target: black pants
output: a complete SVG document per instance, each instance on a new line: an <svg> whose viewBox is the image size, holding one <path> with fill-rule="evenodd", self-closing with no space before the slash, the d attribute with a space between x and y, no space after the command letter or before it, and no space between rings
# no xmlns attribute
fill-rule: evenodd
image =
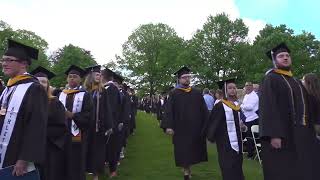
<svg viewBox="0 0 320 180"><path fill-rule="evenodd" d="M254 140L252 139L253 137L252 136L251 127L254 125L258 125L258 119L257 119L255 120L254 120L250 122L246 122L244 123L247 127L248 128L247 132L243 133L245 134L245 137L252 137L252 138L247 138L246 149L247 147L248 157L252 157L254 155L255 149Z"/></svg>

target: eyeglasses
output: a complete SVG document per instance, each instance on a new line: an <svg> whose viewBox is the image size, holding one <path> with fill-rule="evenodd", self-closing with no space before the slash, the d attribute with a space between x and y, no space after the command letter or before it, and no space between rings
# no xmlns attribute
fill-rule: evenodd
<svg viewBox="0 0 320 180"><path fill-rule="evenodd" d="M19 62L19 60L18 59L8 58L2 58L1 60L0 58L0 63L6 63Z"/></svg>

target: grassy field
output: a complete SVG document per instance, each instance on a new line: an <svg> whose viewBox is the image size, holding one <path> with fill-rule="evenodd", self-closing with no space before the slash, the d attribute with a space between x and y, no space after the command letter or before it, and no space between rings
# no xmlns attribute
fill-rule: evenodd
<svg viewBox="0 0 320 180"><path fill-rule="evenodd" d="M137 130L134 136L131 136L126 150L126 158L121 163L119 170L119 177L111 179L118 180L179 180L183 179L181 169L175 167L173 155L173 147L171 143L171 138L163 133L162 129L160 129L154 116L139 111L137 118ZM215 146L210 144L208 146L209 162L200 164L192 168L193 175L192 180L221 180L220 170L219 168ZM247 180L263 180L261 167L258 162L245 159L243 166L244 172ZM105 177L102 179L110 179Z"/></svg>

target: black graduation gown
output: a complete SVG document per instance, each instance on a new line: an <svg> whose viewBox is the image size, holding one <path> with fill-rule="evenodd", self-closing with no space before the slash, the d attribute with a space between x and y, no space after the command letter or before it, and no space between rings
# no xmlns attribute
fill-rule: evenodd
<svg viewBox="0 0 320 180"><path fill-rule="evenodd" d="M41 169L43 173L42 180L67 180L66 161L64 155L65 146L67 135L67 129L65 113L65 109L62 103L56 97L52 97L49 101L48 117L47 134L46 155L46 159L44 164Z"/></svg>
<svg viewBox="0 0 320 180"><path fill-rule="evenodd" d="M133 132L136 127L136 117L138 105L138 100L136 96L135 95L131 95L133 96L130 96L131 102L131 112L130 127L130 133L134 133Z"/></svg>
<svg viewBox="0 0 320 180"><path fill-rule="evenodd" d="M218 102L214 107L211 113L207 129L207 134L208 140L212 142L216 142L218 154L218 159L220 167L222 174L223 180L244 180L244 176L242 168L243 157L242 154L242 140L239 122L239 118L238 111L232 110L233 116L234 116L235 128L238 140L239 152L235 151L231 146L228 133L228 129L226 121L226 116L224 107L222 102Z"/></svg>
<svg viewBox="0 0 320 180"><path fill-rule="evenodd" d="M120 93L122 93L121 103L121 107L120 118L123 120L120 120L124 123L123 128L121 132L121 144L119 148L119 151L121 151L121 148L126 146L127 142L127 139L130 133L130 128L131 110L131 106L129 94L125 91L121 91Z"/></svg>
<svg viewBox="0 0 320 180"><path fill-rule="evenodd" d="M108 100L110 105L111 113L112 111L113 123L113 132L110 137L108 141L106 153L106 159L109 163L110 168L110 172L112 172L116 170L117 163L119 159L120 152L119 151L119 144L121 143L120 138L120 133L118 129L118 126L122 121L120 117L121 108L121 104L120 93L118 89L114 84L110 83L108 83L106 87Z"/></svg>
<svg viewBox="0 0 320 180"><path fill-rule="evenodd" d="M96 116L97 104L97 100L98 96L93 93L89 93L93 96L94 108L93 115L94 119L91 124L88 136L88 141L87 146L88 144L87 163L87 171L96 174L100 174L104 173L104 168L106 156L106 143L108 138L105 134L105 132L113 127L113 121L112 114L109 103L106 89L103 89L99 96L99 115L98 119ZM97 124L98 126L98 133L96 129ZM97 119L99 120L97 123Z"/></svg>
<svg viewBox="0 0 320 180"><path fill-rule="evenodd" d="M73 119L75 123L81 132L81 142L73 142L71 137L73 136L71 132L71 119L67 118L67 126L69 131L67 140L66 144L66 156L68 163L67 168L68 176L68 180L85 180L86 161L87 143L87 135L89 127L93 120L93 102L92 98L90 94L86 92L83 99L82 109L80 113L75 113ZM66 109L71 112L72 112L75 93L67 94L66 103Z"/></svg>
<svg viewBox="0 0 320 180"><path fill-rule="evenodd" d="M310 114L311 112L305 90L299 80L285 75L280 75L271 70L265 77L261 85L259 94L260 96L259 106L260 120L260 135L262 139L262 160L265 180L282 180L309 179L307 180L319 179L319 177L310 177L311 170L309 166L315 162L312 161L316 160L318 155L313 152L315 139L314 135L314 131L310 123ZM270 140L273 137L282 138L282 149L275 149L271 147ZM306 123L303 123L304 108L306 112L305 115Z"/></svg>
<svg viewBox="0 0 320 180"><path fill-rule="evenodd" d="M165 113L165 117L161 124L163 129L170 128L174 130L173 141L176 166L185 167L205 161L207 161L207 153L206 138L202 131L205 123L208 116L208 111L206 107L205 102L200 91L196 89L192 88L191 92L185 92L179 89L175 89L171 92L168 100L166 104Z"/></svg>
<svg viewBox="0 0 320 180"><path fill-rule="evenodd" d="M22 160L39 164L43 163L45 156L45 149L46 135L48 115L48 98L46 93L43 87L39 83L37 79L33 78L19 81L15 85L26 83L33 82L33 83L27 91L25 95L19 110L16 121L9 144L7 148L6 155L4 160L3 167L15 165L17 160ZM4 121L5 116L0 116L0 132L1 132Z"/></svg>

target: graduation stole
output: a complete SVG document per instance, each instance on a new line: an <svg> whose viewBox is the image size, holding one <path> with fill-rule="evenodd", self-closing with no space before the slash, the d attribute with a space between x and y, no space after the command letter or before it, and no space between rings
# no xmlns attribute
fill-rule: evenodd
<svg viewBox="0 0 320 180"><path fill-rule="evenodd" d="M231 102L227 100L222 99L221 101L224 103L222 104L224 104L233 110L238 111L240 111L240 106L238 105L236 105Z"/></svg>
<svg viewBox="0 0 320 180"><path fill-rule="evenodd" d="M225 113L227 130L228 132L228 136L231 148L237 152L238 154L240 150L240 145L238 141L237 129L236 126L233 110L237 111L238 117L239 120L240 118L240 111L239 113L240 108L236 103L236 105L226 100L221 100L222 102ZM237 109L239 110L234 110ZM241 137L241 132L240 135Z"/></svg>
<svg viewBox="0 0 320 180"><path fill-rule="evenodd" d="M72 113L76 113L81 112L83 103L83 99L84 99L85 92L82 92L78 90L73 90L72 92L77 91L78 91L75 95L74 97ZM81 140L81 134L80 130L75 123L74 120L72 120L71 125L71 132L73 136L72 139L75 142L80 142ZM66 109L66 99L68 94L63 91L64 92L60 94L59 99L65 107ZM71 92L71 90L69 91ZM68 90L67 92L69 92Z"/></svg>
<svg viewBox="0 0 320 180"><path fill-rule="evenodd" d="M183 91L187 93L191 92L192 88L190 87L186 88L176 88Z"/></svg>
<svg viewBox="0 0 320 180"><path fill-rule="evenodd" d="M278 69L274 69L273 71L278 74L283 75L290 76L288 77L293 77L293 75L291 71L289 71Z"/></svg>
<svg viewBox="0 0 320 180"><path fill-rule="evenodd" d="M13 77L15 78L10 78L8 82L7 83L8 88L9 87L15 84L20 81L27 79L31 79L32 77L32 76L25 74L21 75L20 75Z"/></svg>
<svg viewBox="0 0 320 180"><path fill-rule="evenodd" d="M69 89L65 89L64 91L63 89L63 93L68 94L72 94L80 92L80 90Z"/></svg>
<svg viewBox="0 0 320 180"><path fill-rule="evenodd" d="M15 87L11 87L11 88L15 88L12 93L10 102L5 113L5 116L0 136L0 169L4 168L3 167L3 163L5 159L7 148L10 142L11 137L16 121L22 102L27 91L29 89L33 82L28 83L20 84ZM0 98L3 102L3 98L9 90L8 86L2 94Z"/></svg>

